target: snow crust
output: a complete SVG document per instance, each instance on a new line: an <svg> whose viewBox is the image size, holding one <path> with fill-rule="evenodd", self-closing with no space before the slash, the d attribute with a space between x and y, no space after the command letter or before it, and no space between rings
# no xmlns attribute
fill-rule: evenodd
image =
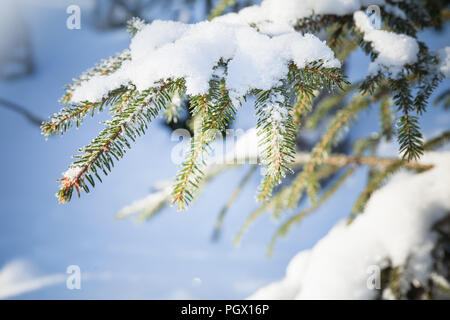
<svg viewBox="0 0 450 320"><path fill-rule="evenodd" d="M370 299L375 297L377 290L369 289L367 283L371 266L382 266L389 260L393 266L403 266L408 262L407 274L410 279L423 282L432 264L430 253L437 235L431 231L432 225L450 212L450 189L447 184L450 179L450 152L424 154L421 162L435 164L434 169L418 174L400 172L385 186L375 192L369 201L364 212L348 227L345 220L340 222L310 250L302 251L291 260L287 269L285 278L278 282L273 283L255 292L249 299Z"/></svg>

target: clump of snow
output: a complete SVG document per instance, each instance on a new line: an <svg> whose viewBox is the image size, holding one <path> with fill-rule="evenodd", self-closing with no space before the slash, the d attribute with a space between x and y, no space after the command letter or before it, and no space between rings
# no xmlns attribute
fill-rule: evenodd
<svg viewBox="0 0 450 320"><path fill-rule="evenodd" d="M278 84L279 80L285 77L288 71L288 64L291 60L300 68L313 61L322 60L325 67L339 67L340 63L334 56L332 50L312 34L303 36L293 31L272 37L258 32L250 26L235 25L219 21L205 22L190 25L177 22L155 21L138 32L132 40L130 46L131 60L124 62L119 70L110 75L99 75L85 82L72 93L72 102L91 101L98 101L110 91L123 85L134 84L138 90L144 90L155 85L160 79L175 78L182 78L186 79L187 94L192 95L202 94L207 92L213 69L220 59L230 60L228 68L227 85L233 96L241 96L251 89L255 88L267 90Z"/></svg>
<svg viewBox="0 0 450 320"><path fill-rule="evenodd" d="M64 172L63 173L63 177L68 179L71 181L75 181L77 176L78 176L82 169L81 167L70 167L69 169Z"/></svg>
<svg viewBox="0 0 450 320"><path fill-rule="evenodd" d="M418 42L412 37L402 34L398 34L388 31L375 29L372 25L368 16L363 11L358 11L354 13L354 20L357 27L364 35L363 36L364 41L371 42L374 52L378 53L377 58L373 61L369 67L369 73L373 74L379 71L386 71L394 75L398 75L401 71L403 66L407 64L416 63L419 50Z"/></svg>
<svg viewBox="0 0 450 320"><path fill-rule="evenodd" d="M339 223L310 250L300 252L290 262L284 279L261 289L252 295L249 299L370 299L376 296L377 290L367 288L370 266L378 265L381 269L389 259L393 266L408 266L405 272L410 280L423 282L428 274L432 263L430 253L436 239L436 234L431 231L432 225L450 212L450 189L447 184L450 179L450 152L425 154L421 162L434 164L434 169L418 174L401 172L394 176L388 184L375 192L369 201L364 213L348 226L344 220Z"/></svg>
<svg viewBox="0 0 450 320"><path fill-rule="evenodd" d="M282 106L278 104L270 104L264 108L264 113L265 111L268 115L269 113L269 121L279 123L288 115L288 110Z"/></svg>
<svg viewBox="0 0 450 320"><path fill-rule="evenodd" d="M379 5L399 16L404 17L404 13L395 6L387 4L384 0L264 0L261 4L245 8L237 13L232 13L207 21L194 24L157 20L138 31L130 45L132 61L125 61L120 69L111 75L99 75L84 83L72 93L72 102L97 101L106 96L108 92L123 85L134 84L139 91L154 86L158 80L170 78L185 78L188 96L206 93L213 68L220 59L230 60L227 82L234 100L253 88L266 89L273 87L286 75L288 62L293 61L301 68L311 61L323 60L326 67L339 67L340 63L335 59L331 50L315 36L308 34L303 36L294 31L294 26L298 20L313 15L333 14L338 15L347 15L370 5ZM375 73L382 64L394 73L404 64L415 62L418 49L417 43L413 38L375 29L370 25L369 18L361 12L356 12L355 21L365 34L365 40L373 42L374 48L380 55L370 69Z"/></svg>
<svg viewBox="0 0 450 320"><path fill-rule="evenodd" d="M146 56L156 49L164 45L175 41L182 37L187 30L187 25L179 22L155 20L152 24L146 25L137 32L130 45L132 60L145 59Z"/></svg>
<svg viewBox="0 0 450 320"><path fill-rule="evenodd" d="M446 46L448 47L443 48L438 51L438 55L440 62L439 66L439 70L446 78L450 78L450 46Z"/></svg>
<svg viewBox="0 0 450 320"><path fill-rule="evenodd" d="M119 70L109 75L98 75L80 85L72 94L72 102L97 101L106 96L108 92L123 85L134 84L138 90L144 90L155 85L157 81L169 78L182 78L186 79L187 95L205 94L215 65L222 59L229 62L228 74L226 78L233 100L254 88L267 89L274 87L287 73L287 65L291 60L300 68L313 61L323 60L325 67L340 67L340 62L334 58L332 50L316 37L309 34L302 36L293 29L297 20L316 14L327 14L346 15L369 5L386 5L385 0L318 0L264 0L261 4L243 9L238 13L231 13L209 21L192 24L156 20L152 24L142 27L132 40L130 46L131 60L124 62ZM418 46L414 39L407 36L374 29L363 12L356 12L355 20L364 33L366 41L372 41L375 51L381 53L371 68L374 72L381 64L393 71L407 63L415 62ZM389 10L394 11L392 5Z"/></svg>

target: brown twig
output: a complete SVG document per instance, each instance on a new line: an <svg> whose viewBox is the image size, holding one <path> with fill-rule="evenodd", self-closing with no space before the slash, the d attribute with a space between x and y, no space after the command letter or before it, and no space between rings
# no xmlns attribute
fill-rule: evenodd
<svg viewBox="0 0 450 320"><path fill-rule="evenodd" d="M433 165L429 164L424 164L417 162L403 160L396 158L384 158L372 156L349 156L341 154L334 154L329 156L325 156L321 161L323 163L338 166L345 166L351 164L365 165L374 166L383 166L383 167L391 165L397 162L400 162L401 166L408 168L414 169L427 170L433 168ZM297 165L306 164L310 159L310 155L306 153L304 154L297 154L293 164Z"/></svg>

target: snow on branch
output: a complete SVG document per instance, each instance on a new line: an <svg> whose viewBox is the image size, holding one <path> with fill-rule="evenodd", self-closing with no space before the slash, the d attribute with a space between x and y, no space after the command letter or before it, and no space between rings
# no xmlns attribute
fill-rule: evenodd
<svg viewBox="0 0 450 320"><path fill-rule="evenodd" d="M324 88L332 94L337 89L349 92L355 90L347 88L348 83L340 68L341 63L334 55L345 57L360 44L372 58L369 76L361 82L360 91L338 115L314 151L302 174L295 177L290 191L286 190L285 195L289 195L288 207L295 207L304 189L314 201L320 187L316 174L322 160L339 138L339 134L361 110L380 99L393 100L403 115L399 120L398 137L404 160L417 160L424 151L423 141L416 115L425 111L428 99L448 70L448 55L443 51L438 54L431 53L425 45L414 38L416 30L432 25L438 19L418 2L349 0L264 0L261 4L196 24L156 20L149 24L138 18L133 19L127 24L131 38L130 47L88 70L66 87L66 93L61 100L64 106L62 110L41 126L43 135L62 134L72 126L80 126L84 118L108 107L113 119L102 123L106 126L90 143L83 147L61 180L61 187L58 196L61 202L69 201L74 190L89 192L88 184L95 186L94 178L101 181L100 173L107 174L139 135L144 134L150 122L161 114L175 120L172 100L189 99L190 112L197 127L184 161L176 177L172 193L173 203L183 210L193 198L202 181L210 144L214 142L217 132L223 131L233 120L238 107L249 97L256 97L255 112L258 119L258 144L262 150L259 161L265 166L264 175L257 198L264 201L270 197L274 188L288 172L295 156L296 134L302 121L313 105L313 100ZM375 30L363 11L370 5L378 5L386 16L386 30ZM383 109L384 134L389 137L392 131L390 106L386 102ZM327 29L331 32L329 44L308 32ZM323 108L322 116L331 108Z"/></svg>
<svg viewBox="0 0 450 320"><path fill-rule="evenodd" d="M287 268L286 275L281 281L273 283L255 292L249 299L373 299L383 294L383 298L404 297L411 286L427 286L433 271L432 251L437 242L437 235L433 230L434 224L450 214L450 190L447 185L450 180L450 153L445 153L431 153L423 155L423 161L434 164L434 168L420 174L412 174L401 172L394 176L388 184L375 192L369 201L363 214L349 225L344 221L340 222L310 250L301 251L291 261ZM382 292L367 285L371 268L375 267L382 270L388 267L397 271L401 279L396 293L386 287ZM388 275L382 272L381 277Z"/></svg>
<svg viewBox="0 0 450 320"><path fill-rule="evenodd" d="M369 74L375 74L381 70L387 70L392 74L396 75L402 72L404 66L408 64L412 64L416 62L419 51L419 47L415 38L402 34L398 34L384 30L378 30L372 25L368 16L363 11L358 11L354 13L354 19L356 26L363 34L364 41L370 42L377 56L369 67Z"/></svg>
<svg viewBox="0 0 450 320"><path fill-rule="evenodd" d="M168 21L156 21L137 32L130 44L131 60L125 61L117 71L108 75L96 75L76 88L72 94L71 102L98 101L107 96L110 91L127 84L132 83L139 90L145 90L162 79L184 78L186 82L186 94L193 96L207 93L214 66L221 60L228 62L228 73L226 77L226 85L232 97L237 98L241 97L253 89L268 90L278 85L287 74L289 61L295 63L298 68L303 68L309 63L322 60L325 68L340 68L340 62L334 58L333 52L325 44L313 35L301 35L293 31L272 37L261 33L249 26L235 25L214 20L191 25Z"/></svg>
<svg viewBox="0 0 450 320"><path fill-rule="evenodd" d="M285 92L284 106L275 108L275 104L270 104L270 116L262 116L261 121L269 122L277 128L270 129L262 122L260 128L270 138L274 132L277 146L268 146L265 159L267 171L266 180L271 187L284 176L289 162L295 152L295 129L291 116L289 100L292 95L303 94L299 88L304 85L313 90L341 88L346 82L339 69L340 63L326 44L311 34L302 35L291 29L276 35L267 35L251 25L230 22L223 18L194 24L158 20L148 25L138 19L133 19L127 26L132 37L129 49L100 63L94 68L89 70L67 87L62 101L66 106L48 122L42 125L43 135L63 133L74 124L78 127L85 116L110 105L114 118L104 123L106 127L90 144L80 149L81 153L70 167L70 172L77 170L78 174L74 177L64 176L58 196L61 202L70 201L74 187L80 195L80 190L89 191L85 179L94 187L94 177L101 181L99 172L108 173L113 165L113 158L118 160L138 135L142 134L151 120L167 108L175 96L184 96L190 98L192 111L198 125L190 150L176 178L173 194L174 203L182 210L192 198L202 178L202 164L207 153L207 147L215 138L214 130L222 130L233 120L236 106L248 95L277 88ZM273 121L277 115L284 121ZM263 110L260 115L269 114Z"/></svg>

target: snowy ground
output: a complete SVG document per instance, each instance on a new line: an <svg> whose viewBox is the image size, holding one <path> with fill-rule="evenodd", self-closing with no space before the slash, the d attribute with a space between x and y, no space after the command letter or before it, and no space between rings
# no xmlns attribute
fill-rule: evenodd
<svg viewBox="0 0 450 320"><path fill-rule="evenodd" d="M210 237L219 210L244 172L241 168L218 177L187 212L179 213L173 208L167 209L149 223L137 224L132 220L116 221L113 215L123 206L146 195L155 181L173 178L177 167L169 161L171 148L177 143L170 140L170 134L161 123L153 123L149 131L116 166L115 170L90 194L65 205L58 205L54 194L57 188L55 180L66 168L75 149L91 140L99 130L98 120L87 120L81 130L73 130L62 138L57 137L45 141L38 129L16 114L0 107L0 148L2 152L0 171L3 179L0 189L0 297L35 298L137 298L153 299L166 298L244 298L263 285L282 278L289 260L300 250L310 248L340 219L347 215L359 189L364 183L364 170L360 170L334 197L278 244L273 258L268 259L265 254L267 244L275 228L274 222L266 216L255 224L246 235L241 248L233 248L232 239L246 217L256 205L253 200L259 177L255 176L245 189L227 216L224 233L220 243L211 243ZM0 96L26 106L43 118L58 110L57 101L65 84L102 58L109 56L128 46L129 38L125 31L103 32L95 31L87 25L80 30L67 30L66 25L65 1L49 1L26 1L25 11L30 25L37 69L35 75L10 82L0 82ZM450 115L431 108L422 121L427 136L432 136L450 124ZM65 282L65 270L70 265L79 265L84 276L81 290L67 290ZM374 118L378 118L377 112L367 112L356 125L355 134L366 134L377 129ZM354 79L367 70L368 62L360 53L355 55L349 71ZM236 127L245 129L254 126L251 110L241 110ZM432 48L437 49L449 44L433 36L424 35ZM73 1L69 4L79 3L87 8L89 1ZM448 80L441 88L448 87Z"/></svg>

